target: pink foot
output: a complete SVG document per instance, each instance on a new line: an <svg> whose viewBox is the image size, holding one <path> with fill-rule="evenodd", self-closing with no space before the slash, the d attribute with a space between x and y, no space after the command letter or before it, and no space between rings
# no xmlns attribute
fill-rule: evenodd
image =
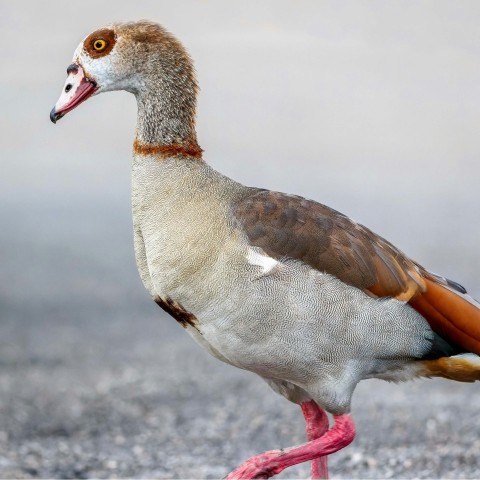
<svg viewBox="0 0 480 480"><path fill-rule="evenodd" d="M325 411L318 406L312 399L311 401L302 403L301 407L306 423L307 440L311 441L321 437L328 431L329 423L328 417ZM311 468L312 480L328 480L328 456L325 455L311 460Z"/></svg>
<svg viewBox="0 0 480 480"><path fill-rule="evenodd" d="M335 417L335 425L321 437L304 444L282 450L273 450L250 458L226 477L226 480L232 480L268 478L279 473L285 469L291 466L334 453L352 442L355 436L355 429L353 421L350 415L333 416Z"/></svg>
<svg viewBox="0 0 480 480"><path fill-rule="evenodd" d="M282 454L282 450L272 450L250 458L227 476L224 480L259 479L267 479L281 472L283 468L278 469L277 461Z"/></svg>

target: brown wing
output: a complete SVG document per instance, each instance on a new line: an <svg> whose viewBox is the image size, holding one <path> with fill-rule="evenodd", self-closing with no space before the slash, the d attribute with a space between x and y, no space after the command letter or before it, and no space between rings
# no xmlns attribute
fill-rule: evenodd
<svg viewBox="0 0 480 480"><path fill-rule="evenodd" d="M316 202L301 197L263 190L251 189L251 194L238 201L233 208L233 214L247 235L252 245L262 248L267 254L277 259L286 258L301 260L317 270L334 275L344 282L360 289L371 295L380 297L389 296L408 302L427 319L434 330L441 335L468 350L480 353L480 305L465 295L465 290L457 284L429 273L384 239L340 213Z"/></svg>
<svg viewBox="0 0 480 480"><path fill-rule="evenodd" d="M332 274L344 282L379 296L390 296L406 300L426 288L418 266L400 251L384 239L340 213L316 202L301 197L257 189L253 194L238 202L234 208L234 214L243 227L251 243L261 248L269 255L275 258L286 257L301 260L320 271Z"/></svg>

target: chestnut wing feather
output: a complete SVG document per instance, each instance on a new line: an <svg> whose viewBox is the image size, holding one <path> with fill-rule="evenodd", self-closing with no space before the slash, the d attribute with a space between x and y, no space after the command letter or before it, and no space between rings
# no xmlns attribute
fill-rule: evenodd
<svg viewBox="0 0 480 480"><path fill-rule="evenodd" d="M249 194L234 204L233 213L248 237L252 245L262 248L266 253L276 259L289 258L300 260L320 271L334 275L344 282L374 295L395 297L406 301L424 290L421 268L391 244L365 227L356 223L344 215L319 203L297 196L265 190L251 189Z"/></svg>
<svg viewBox="0 0 480 480"><path fill-rule="evenodd" d="M300 260L320 271L332 274L344 282L377 297L393 297L407 302L425 318L435 332L449 342L456 352L469 351L480 355L480 304L467 295L466 290L457 283L427 271L381 237L337 211L313 201L301 197L252 188L249 194L235 204L233 208L234 215L253 245L261 248L269 255L277 259L288 258Z"/></svg>

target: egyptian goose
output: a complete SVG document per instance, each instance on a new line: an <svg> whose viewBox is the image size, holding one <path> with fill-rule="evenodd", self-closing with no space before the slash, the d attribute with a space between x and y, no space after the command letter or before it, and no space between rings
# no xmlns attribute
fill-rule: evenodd
<svg viewBox="0 0 480 480"><path fill-rule="evenodd" d="M370 378L403 381L419 377L441 377L469 383L480 379L480 308L461 285L426 270L384 239L340 213L321 204L297 196L244 186L213 170L203 161L195 130L197 85L191 60L182 45L162 27L152 21L113 24L89 34L76 49L63 92L49 116L54 123L89 97L110 90L125 90L134 94L138 104L138 118L133 150L132 185L133 218L136 260L143 283L157 304L179 322L191 336L216 358L259 375L277 392L301 406L307 425L307 444L267 452L249 459L226 478L268 478L295 464L312 460L312 478L327 478L327 456L351 443L356 433L350 411L352 394L359 380ZM326 412L333 414L334 424L330 429Z"/></svg>

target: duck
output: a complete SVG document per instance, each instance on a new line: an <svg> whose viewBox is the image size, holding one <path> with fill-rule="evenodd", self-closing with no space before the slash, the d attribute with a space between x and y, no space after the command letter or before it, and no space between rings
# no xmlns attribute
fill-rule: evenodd
<svg viewBox="0 0 480 480"><path fill-rule="evenodd" d="M274 391L300 407L306 423L307 443L257 454L229 473L227 480L269 478L294 465L310 461L312 478L328 478L328 456L349 445L355 439L355 425L351 411L352 394L360 380L376 378L399 383L417 378L442 377L453 381L470 382L480 380L480 306L459 283L429 271L382 237L332 208L299 196L243 185L208 166L198 142L196 130L197 81L192 60L183 45L161 25L149 20L109 24L89 34L76 48L61 95L49 115L53 124L90 97L109 91L124 90L135 95L138 109L132 159L132 204L135 259L142 282L154 301L184 328L191 337L217 359L260 376Z"/></svg>

